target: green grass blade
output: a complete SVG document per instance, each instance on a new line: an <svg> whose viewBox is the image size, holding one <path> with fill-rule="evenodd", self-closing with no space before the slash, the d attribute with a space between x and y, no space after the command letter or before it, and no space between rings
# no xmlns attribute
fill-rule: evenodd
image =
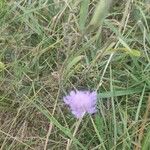
<svg viewBox="0 0 150 150"><path fill-rule="evenodd" d="M143 142L142 149L143 150L149 150L150 148L150 127L149 127L146 135Z"/></svg>
<svg viewBox="0 0 150 150"><path fill-rule="evenodd" d="M85 28L86 20L88 15L88 11L90 0L82 0L81 3L80 13L79 24L80 29L82 32Z"/></svg>
<svg viewBox="0 0 150 150"><path fill-rule="evenodd" d="M74 58L69 60L69 62L68 62L65 70L65 74L68 74L71 70L71 68L72 70L74 66L78 64L76 63L78 63L82 60L84 56L82 55L75 57Z"/></svg>
<svg viewBox="0 0 150 150"><path fill-rule="evenodd" d="M126 89L128 90L123 90L117 91L113 90L115 91L103 92L105 93L99 93L99 97L102 98L109 98L113 96L114 97L120 96L131 95L133 94L142 92L142 89Z"/></svg>
<svg viewBox="0 0 150 150"><path fill-rule="evenodd" d="M73 135L70 130L70 129L64 127L56 120L54 116L52 116L49 112L43 105L40 101L37 101L41 104L36 104L34 101L33 103L36 108L47 117L50 121L52 123L59 129L67 136L71 139L73 139L74 142L84 150L86 150L84 146L74 137L73 136Z"/></svg>
<svg viewBox="0 0 150 150"><path fill-rule="evenodd" d="M116 114L115 104L114 100L114 96L112 94L111 99L112 108L113 122L113 132L114 130L113 136L114 140L113 138L114 143L114 147L116 147L117 139L117 127ZM114 91L112 77L112 70L110 65L110 88L112 93Z"/></svg>
<svg viewBox="0 0 150 150"><path fill-rule="evenodd" d="M90 117L91 121L97 136L104 150L106 150L106 148L104 144L104 142L98 130L94 121L90 115Z"/></svg>
<svg viewBox="0 0 150 150"><path fill-rule="evenodd" d="M89 24L88 29L88 30L92 30L102 25L104 18L107 16L109 8L111 4L111 0L100 0L99 3L98 3L92 18Z"/></svg>
<svg viewBox="0 0 150 150"><path fill-rule="evenodd" d="M140 100L138 106L135 118L135 121L138 121L140 111L142 103L143 98L145 91L145 87L147 86L144 86Z"/></svg>

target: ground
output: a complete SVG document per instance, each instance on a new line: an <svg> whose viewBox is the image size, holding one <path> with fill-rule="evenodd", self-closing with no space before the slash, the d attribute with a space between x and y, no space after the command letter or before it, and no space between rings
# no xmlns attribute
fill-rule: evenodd
<svg viewBox="0 0 150 150"><path fill-rule="evenodd" d="M37 150L59 150L63 149L70 150L132 150L150 150L150 144L150 61L150 4L148 0L127 0L117 1L83 0L19 0L0 0L0 150L28 150L32 149ZM88 90L97 92L97 112L92 115L86 114L82 119L76 119L68 107L63 101L63 97L67 95L70 91L75 90Z"/></svg>

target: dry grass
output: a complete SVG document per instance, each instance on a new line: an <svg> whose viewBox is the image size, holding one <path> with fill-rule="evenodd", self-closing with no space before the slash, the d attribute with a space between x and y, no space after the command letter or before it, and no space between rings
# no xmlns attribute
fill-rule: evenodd
<svg viewBox="0 0 150 150"><path fill-rule="evenodd" d="M13 0L8 1L0 0L0 150L26 150L31 149L40 150L81 149L85 150L89 149L96 150L127 150L136 149L148 150L150 147L149 139L150 135L149 104L148 100L150 88L150 40L149 36L150 26L149 12L150 10L149 3L145 1L130 0L118 1L112 1L108 12L108 7L103 1L93 0L82 1L64 0L51 0L47 1L41 0L38 1L24 0L17 1ZM98 112L92 116L85 116L81 121L74 118L62 101L63 96L72 89L86 89L95 90L99 93L97 106ZM76 125L80 122L79 126Z"/></svg>

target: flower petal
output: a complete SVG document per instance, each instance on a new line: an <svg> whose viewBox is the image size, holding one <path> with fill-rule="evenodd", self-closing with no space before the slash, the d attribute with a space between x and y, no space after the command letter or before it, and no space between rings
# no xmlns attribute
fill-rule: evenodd
<svg viewBox="0 0 150 150"><path fill-rule="evenodd" d="M72 111L72 115L73 113L76 117L77 118L82 118L84 116L85 112L83 110L82 112L76 111Z"/></svg>
<svg viewBox="0 0 150 150"><path fill-rule="evenodd" d="M86 111L90 114L93 114L97 112L96 108L94 107L90 108Z"/></svg>
<svg viewBox="0 0 150 150"><path fill-rule="evenodd" d="M69 96L65 96L63 99L66 104L69 105L71 100L71 97Z"/></svg>

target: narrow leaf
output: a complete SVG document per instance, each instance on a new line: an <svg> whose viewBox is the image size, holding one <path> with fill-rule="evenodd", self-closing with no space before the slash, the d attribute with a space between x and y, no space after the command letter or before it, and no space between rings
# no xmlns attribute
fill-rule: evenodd
<svg viewBox="0 0 150 150"><path fill-rule="evenodd" d="M128 90L114 91L116 90L102 93L99 94L100 99L101 98L107 98L120 96L129 95L142 92L142 89L128 89Z"/></svg>
<svg viewBox="0 0 150 150"><path fill-rule="evenodd" d="M80 14L79 23L80 29L82 32L85 28L86 21L88 14L88 9L90 1L91 0L82 0L81 3Z"/></svg>
<svg viewBox="0 0 150 150"><path fill-rule="evenodd" d="M71 61L69 62L67 66L65 71L66 73L70 72L71 68L77 64L77 63L85 56L81 55L76 57Z"/></svg>
<svg viewBox="0 0 150 150"><path fill-rule="evenodd" d="M103 21L107 15L108 13L109 8L111 4L111 0L100 0L96 8L92 18L89 24L88 29L89 30L93 30L91 29L97 28L97 27L102 25Z"/></svg>

